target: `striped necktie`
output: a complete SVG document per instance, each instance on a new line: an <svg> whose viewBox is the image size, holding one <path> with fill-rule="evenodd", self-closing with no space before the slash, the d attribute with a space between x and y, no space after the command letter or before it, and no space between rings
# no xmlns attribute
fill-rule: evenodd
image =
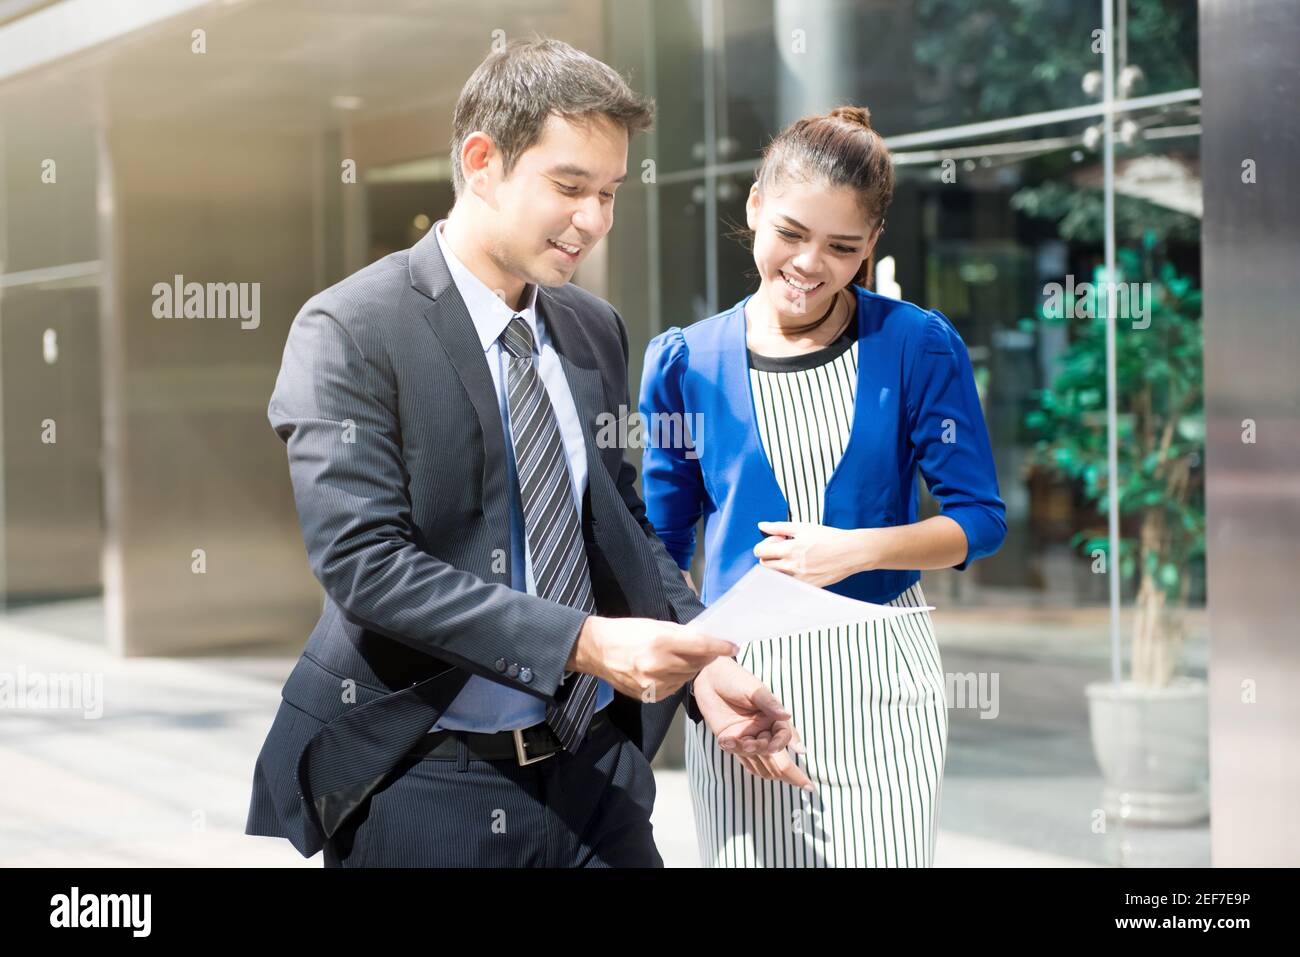
<svg viewBox="0 0 1300 957"><path fill-rule="evenodd" d="M520 494L537 596L595 614L595 607L581 527L572 496L572 481L558 424L548 395L534 363L534 338L527 322L516 314L499 338L508 355L508 407ZM598 679L586 673L566 673L565 681L557 691L555 704L548 707L545 719L566 750L574 751L583 739L594 711Z"/></svg>

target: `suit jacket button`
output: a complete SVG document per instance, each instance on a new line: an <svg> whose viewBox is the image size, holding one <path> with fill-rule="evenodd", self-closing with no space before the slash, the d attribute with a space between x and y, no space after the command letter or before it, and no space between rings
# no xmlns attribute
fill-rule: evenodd
<svg viewBox="0 0 1300 957"><path fill-rule="evenodd" d="M531 683L533 676L531 668L525 666L525 667L520 668L518 677L520 681L526 684Z"/></svg>
<svg viewBox="0 0 1300 957"><path fill-rule="evenodd" d="M507 663L503 656L502 658L497 659L494 664L495 667L498 672L502 672L506 671Z"/></svg>
<svg viewBox="0 0 1300 957"><path fill-rule="evenodd" d="M514 679L519 673L519 667L517 663L511 663L505 672L508 677Z"/></svg>

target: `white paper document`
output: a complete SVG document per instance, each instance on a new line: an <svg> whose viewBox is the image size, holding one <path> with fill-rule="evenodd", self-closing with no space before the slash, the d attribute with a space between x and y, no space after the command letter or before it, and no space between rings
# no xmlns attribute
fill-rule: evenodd
<svg viewBox="0 0 1300 957"><path fill-rule="evenodd" d="M806 583L758 564L748 572L720 598L685 626L707 635L731 641L742 646L750 642L798 632L893 618L934 610L933 606L904 607L863 602Z"/></svg>

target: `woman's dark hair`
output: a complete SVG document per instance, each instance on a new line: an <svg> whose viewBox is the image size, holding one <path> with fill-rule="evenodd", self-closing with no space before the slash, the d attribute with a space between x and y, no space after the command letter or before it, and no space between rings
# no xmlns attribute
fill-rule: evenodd
<svg viewBox="0 0 1300 957"><path fill-rule="evenodd" d="M883 224L887 210L892 200L895 182L892 157L879 134L871 126L869 109L862 106L839 106L828 114L801 118L780 132L762 151L756 178L760 191L766 193L769 188L789 180L827 184L852 189L872 229ZM871 283L874 264L874 248L854 278L852 283L865 286Z"/></svg>

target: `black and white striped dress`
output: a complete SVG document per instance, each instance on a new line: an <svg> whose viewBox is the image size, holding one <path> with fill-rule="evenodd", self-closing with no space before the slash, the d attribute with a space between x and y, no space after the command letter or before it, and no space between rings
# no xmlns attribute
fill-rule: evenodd
<svg viewBox="0 0 1300 957"><path fill-rule="evenodd" d="M732 755L720 749L706 725L687 722L686 763L703 865L726 867L932 866L947 736L947 715L943 673L930 615L926 612L888 621L797 633L744 646L738 662L762 680L790 710L808 753L797 759L817 788L812 794L749 774ZM793 357L750 356L750 378L763 446L790 507L790 521L822 523L823 491L849 439L857 380L856 323L833 344L814 353ZM919 581L890 604L915 606L926 604Z"/></svg>

